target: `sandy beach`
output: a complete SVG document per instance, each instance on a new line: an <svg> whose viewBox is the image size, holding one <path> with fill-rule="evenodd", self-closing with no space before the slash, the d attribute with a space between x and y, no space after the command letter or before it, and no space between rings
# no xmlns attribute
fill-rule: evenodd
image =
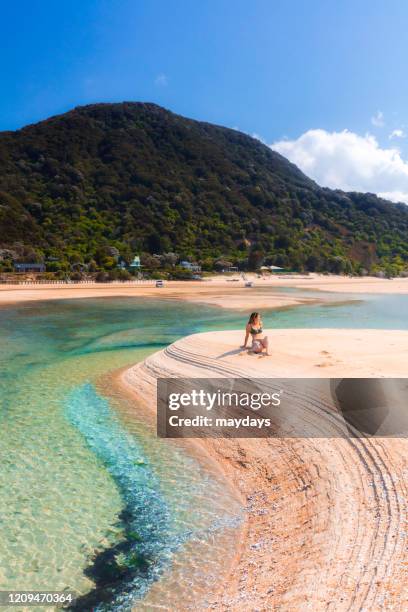
<svg viewBox="0 0 408 612"><path fill-rule="evenodd" d="M405 501L408 493L405 475L408 467L408 442L404 439L330 438L216 439L196 440L197 448L216 462L243 501L245 508L245 525L228 578L210 600L214 610L351 610L405 610L408 595L407 514ZM245 353L237 348L242 342L242 331L210 332L186 337L119 374L122 389L135 400L135 408L154 410L157 377L354 377L407 376L408 332L394 331L321 329L317 330L266 330L271 340L271 357L267 358ZM325 414L317 412L315 418L324 422Z"/></svg>
<svg viewBox="0 0 408 612"><path fill-rule="evenodd" d="M222 307L239 309L264 308L278 308L294 306L304 303L315 303L318 299L306 296L299 297L270 292L273 285L266 282L256 286L256 294L251 287L246 289L242 280L236 282L216 278L209 281L168 281L163 288L156 288L153 282L132 284L122 283L69 284L65 285L0 286L0 305L12 304L29 301L113 297L136 297L183 300L195 303L203 303Z"/></svg>
<svg viewBox="0 0 408 612"><path fill-rule="evenodd" d="M214 466L243 503L245 519L227 577L210 599L211 609L224 611L271 610L364 610L403 609L408 599L408 565L406 523L408 444L406 439L323 438L239 439L210 439L193 441L191 450L196 458L205 457L206 466ZM146 418L154 419L157 377L407 377L408 331L316 329L275 329L264 331L270 337L271 357L260 357L238 349L243 341L243 331L212 332L186 337L149 357L145 361L118 374L116 381ZM331 302L349 299L349 294L408 294L408 279L347 278L312 274L306 277L275 277L264 279L248 275L254 286L246 289L243 279L221 276L200 282L166 282L164 288L156 288L154 283L0 286L0 305L40 300L121 297L156 298L206 304L245 311L289 307L328 301L327 291L332 293ZM284 287L300 289L299 293L281 292ZM324 422L325 414L313 416L319 423ZM308 289L322 292L321 296L307 293Z"/></svg>
<svg viewBox="0 0 408 612"><path fill-rule="evenodd" d="M202 281L166 281L164 288L156 288L154 282L122 283L100 283L55 285L51 284L27 285L0 285L0 305L4 305L28 301L109 297L138 297L186 300L195 303L204 303L232 309L246 310L257 309L282 308L325 301L325 296L307 296L307 290L330 292L334 294L408 294L408 278L389 280L370 277L354 278L340 276L311 274L307 276L292 276L282 277L276 276L260 278L253 274L248 274L247 279L253 281L253 287L247 288L244 281L238 275L229 277L224 275L214 276ZM281 288L292 288L302 290L298 295L281 292Z"/></svg>
<svg viewBox="0 0 408 612"><path fill-rule="evenodd" d="M278 278L276 284L283 286L293 286L299 288L333 292L351 293L396 294L408 294L408 278L383 279L374 277L350 277L330 275L325 275L311 274L308 278Z"/></svg>

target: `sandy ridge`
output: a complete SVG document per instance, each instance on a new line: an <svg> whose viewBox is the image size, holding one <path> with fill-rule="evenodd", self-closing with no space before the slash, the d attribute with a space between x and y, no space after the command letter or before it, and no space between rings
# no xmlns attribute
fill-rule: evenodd
<svg viewBox="0 0 408 612"><path fill-rule="evenodd" d="M212 604L214 610L404 610L408 603L406 511L407 487L408 445L406 440L392 439L373 440L332 438L315 439L201 440L202 448L214 458L245 501L247 521L247 535L227 584L213 597ZM155 406L155 384L158 376L282 376L282 369L288 374L287 360L292 358L291 376L345 376L345 343L357 345L362 360L357 376L390 375L396 363L400 364L394 375L402 375L401 359L408 347L408 332L388 332L385 341L383 332L354 330L319 330L316 348L313 342L316 330L273 330L275 348L270 360L240 354L236 349L240 332L226 332L199 334L182 339L123 373L123 381L146 405ZM325 419L324 405L308 405L307 417ZM317 365L323 351L332 364L324 369ZM378 356L380 339L386 356L381 365ZM299 354L297 360L292 360L297 346ZM334 425L327 419L328 429Z"/></svg>

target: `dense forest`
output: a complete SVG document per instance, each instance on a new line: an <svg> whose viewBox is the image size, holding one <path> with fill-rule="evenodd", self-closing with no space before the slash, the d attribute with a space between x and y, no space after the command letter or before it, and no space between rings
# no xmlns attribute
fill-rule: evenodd
<svg viewBox="0 0 408 612"><path fill-rule="evenodd" d="M64 273L72 269L107 270L115 268L119 259L129 262L135 254L141 255L146 269L182 258L199 262L207 271L230 262L244 269L255 269L264 263L297 270L364 273L382 270L393 275L408 270L408 206L382 200L372 194L348 193L321 188L286 159L257 140L237 131L184 118L152 104L136 103L87 105L17 131L0 133L0 271L10 269L12 260L44 262L49 271Z"/></svg>

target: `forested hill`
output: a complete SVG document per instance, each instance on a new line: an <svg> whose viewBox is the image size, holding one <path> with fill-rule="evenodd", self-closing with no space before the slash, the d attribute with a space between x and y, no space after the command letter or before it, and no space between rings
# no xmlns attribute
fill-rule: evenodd
<svg viewBox="0 0 408 612"><path fill-rule="evenodd" d="M153 104L122 103L85 106L18 131L0 133L0 247L9 249L21 259L52 261L54 267L93 260L101 267L113 265L109 255L115 247L126 261L134 254L175 252L182 257L200 261L208 269L220 258L255 268L263 261L295 269L324 270L344 272L392 267L395 272L408 266L408 206L382 200L371 194L347 193L321 188L287 160L257 140L234 130L183 118Z"/></svg>

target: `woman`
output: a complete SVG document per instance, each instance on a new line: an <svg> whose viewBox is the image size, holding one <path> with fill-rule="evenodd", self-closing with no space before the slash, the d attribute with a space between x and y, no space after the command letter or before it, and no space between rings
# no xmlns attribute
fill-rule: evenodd
<svg viewBox="0 0 408 612"><path fill-rule="evenodd" d="M268 337L263 335L262 321L259 313L255 312L250 315L246 328L245 342L242 348L247 348L247 344L250 335L252 338L252 351L255 353L262 353L265 349L265 354L269 356L268 343Z"/></svg>

